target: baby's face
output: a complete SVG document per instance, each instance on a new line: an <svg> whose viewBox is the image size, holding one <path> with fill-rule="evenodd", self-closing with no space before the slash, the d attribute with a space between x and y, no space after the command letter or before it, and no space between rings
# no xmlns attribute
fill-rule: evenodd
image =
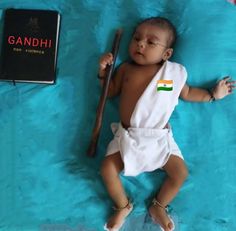
<svg viewBox="0 0 236 231"><path fill-rule="evenodd" d="M160 63L160 62L169 58L168 56L166 59L166 52L168 49L169 33L168 31L157 26L145 23L143 23L137 27L129 46L129 53L132 60L136 63L140 65L147 65Z"/></svg>

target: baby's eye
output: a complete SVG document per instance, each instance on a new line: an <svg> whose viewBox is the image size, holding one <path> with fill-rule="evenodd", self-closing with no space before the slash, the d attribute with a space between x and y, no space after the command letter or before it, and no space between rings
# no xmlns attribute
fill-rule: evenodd
<svg viewBox="0 0 236 231"><path fill-rule="evenodd" d="M156 44L157 46L157 42L150 40L148 40L148 44L151 45L155 46Z"/></svg>
<svg viewBox="0 0 236 231"><path fill-rule="evenodd" d="M140 37L136 36L135 37L134 35L133 40L137 41L137 42L141 40Z"/></svg>

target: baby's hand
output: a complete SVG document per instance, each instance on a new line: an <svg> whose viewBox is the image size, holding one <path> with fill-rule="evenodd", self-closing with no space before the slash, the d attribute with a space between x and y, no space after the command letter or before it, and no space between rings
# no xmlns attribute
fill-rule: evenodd
<svg viewBox="0 0 236 231"><path fill-rule="evenodd" d="M102 77L105 75L105 70L107 66L108 65L112 65L113 63L113 57L112 53L108 53L104 54L100 59L99 66L99 76Z"/></svg>
<svg viewBox="0 0 236 231"><path fill-rule="evenodd" d="M216 100L221 99L228 95L233 93L233 89L236 88L235 83L236 85L236 81L230 81L231 77L225 77L225 78L219 81L215 87L213 91L213 94Z"/></svg>

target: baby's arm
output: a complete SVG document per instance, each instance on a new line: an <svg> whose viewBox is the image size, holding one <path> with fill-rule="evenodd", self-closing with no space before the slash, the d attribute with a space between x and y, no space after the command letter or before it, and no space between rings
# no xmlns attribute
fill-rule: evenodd
<svg viewBox="0 0 236 231"><path fill-rule="evenodd" d="M123 75L124 74L125 64L122 64L122 65L118 67L111 79L110 81L108 93L108 97L112 97L117 95L120 93ZM113 62L113 55L110 53L106 53L108 54L104 54L100 59L99 65L99 69L98 73L101 85L103 86L106 76L105 77L106 71L106 69L107 65L111 65Z"/></svg>
<svg viewBox="0 0 236 231"><path fill-rule="evenodd" d="M205 89L192 87L185 84L181 92L180 96L183 100L195 102L208 102L214 100L218 100L223 98L228 95L233 93L233 89L235 88L236 81L230 81L230 77L226 77L218 82L212 91L207 90Z"/></svg>

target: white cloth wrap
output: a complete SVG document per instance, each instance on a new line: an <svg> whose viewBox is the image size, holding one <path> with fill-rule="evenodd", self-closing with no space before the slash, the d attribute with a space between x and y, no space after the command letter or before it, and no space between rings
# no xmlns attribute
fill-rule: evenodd
<svg viewBox="0 0 236 231"><path fill-rule="evenodd" d="M164 166L169 158L171 154L175 155L183 159L182 154L178 146L174 140L171 128L169 127L165 129L156 129L136 128L132 128L124 129L120 123L112 123L111 125L112 131L114 135L114 139L109 143L107 150L107 155L110 155L119 152L124 163L124 175L129 176L135 176L143 172L148 172L153 171Z"/></svg>
<svg viewBox="0 0 236 231"><path fill-rule="evenodd" d="M134 176L147 171L151 171L163 167L171 154L173 154L183 158L181 152L178 147L173 138L172 132L170 127L163 129L166 126L175 107L178 103L178 99L181 91L186 81L187 75L185 68L179 64L166 61L153 78L139 99L136 105L130 120L130 126L127 130L122 127L121 124L112 124L112 130L115 138L109 143L107 151L107 155L111 155L119 151L124 163L124 175ZM157 86L158 80L173 80L173 91L157 91Z"/></svg>

